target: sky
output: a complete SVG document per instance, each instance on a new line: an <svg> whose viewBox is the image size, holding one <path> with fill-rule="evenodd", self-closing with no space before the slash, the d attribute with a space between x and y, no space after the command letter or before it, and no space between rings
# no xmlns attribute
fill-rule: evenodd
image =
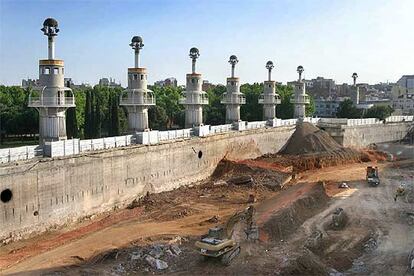
<svg viewBox="0 0 414 276"><path fill-rule="evenodd" d="M170 77L177 77L179 84L185 84L185 74L191 72L191 61L188 55L190 47L198 47L201 55L197 62L197 72L202 73L203 78L213 83L224 83L230 72L229 56L235 54L239 59L235 75L240 77L242 83L261 82L267 78L266 63L270 59L275 63L272 78L283 83L297 78L296 67L301 64L305 70L304 77L309 79L321 76L334 79L338 83L352 83L352 72L357 72L359 76L358 83L396 82L403 74L414 74L414 22L412 18L414 9L414 0L249 0L191 0L183 1L135 0L58 0L0 0L0 84L19 85L24 78L38 78L38 60L47 58L47 39L40 30L45 18L52 17L58 20L60 31L56 41L56 58L65 59L65 77L70 77L77 83L96 84L101 77L113 77L125 86L127 78L127 68L134 66L134 54L129 45L132 35L142 36L145 45L140 55L142 67L147 67L149 83Z"/></svg>

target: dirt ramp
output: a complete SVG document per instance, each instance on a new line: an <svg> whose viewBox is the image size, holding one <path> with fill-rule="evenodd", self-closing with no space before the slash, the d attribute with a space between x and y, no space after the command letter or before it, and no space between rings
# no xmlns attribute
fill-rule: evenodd
<svg viewBox="0 0 414 276"><path fill-rule="evenodd" d="M280 203L282 208L276 208L261 221L261 225L259 225L261 233L263 239L270 241L276 241L284 240L297 230L307 219L315 215L326 205L330 198L326 194L322 183L316 183L314 184L302 184L312 186L313 185L310 191L305 191L305 189L296 191L296 193L291 195L286 195L286 199L292 197L292 201L283 202L283 193L279 195L282 197L280 201L276 197L274 203L276 206ZM269 204L270 208L274 207Z"/></svg>
<svg viewBox="0 0 414 276"><path fill-rule="evenodd" d="M279 152L281 154L299 155L301 154L316 153L337 151L343 147L337 143L329 134L310 123L304 122L305 123L298 124L295 131L284 146Z"/></svg>

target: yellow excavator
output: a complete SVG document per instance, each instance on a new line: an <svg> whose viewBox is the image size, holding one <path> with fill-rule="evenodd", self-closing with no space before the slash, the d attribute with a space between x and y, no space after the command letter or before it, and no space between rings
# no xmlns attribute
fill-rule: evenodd
<svg viewBox="0 0 414 276"><path fill-rule="evenodd" d="M253 240L258 239L258 228L253 222L253 218L255 211L254 206L250 206L243 211L237 212L231 216L224 227L218 227L210 228L208 234L202 236L200 240L195 243L195 245L199 250L200 254L207 258L219 258L222 264L229 265L233 259L240 254L240 243L233 237L235 225L243 220L247 227L244 230L247 240Z"/></svg>

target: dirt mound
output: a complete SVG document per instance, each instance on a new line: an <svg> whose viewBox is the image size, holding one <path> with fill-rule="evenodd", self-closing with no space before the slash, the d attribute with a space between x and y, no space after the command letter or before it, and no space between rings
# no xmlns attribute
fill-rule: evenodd
<svg viewBox="0 0 414 276"><path fill-rule="evenodd" d="M313 216L328 202L329 198L326 194L322 183L318 183L312 191L300 197L285 208L281 209L269 217L260 230L265 232L270 240L277 241L284 240L297 230L304 221Z"/></svg>
<svg viewBox="0 0 414 276"><path fill-rule="evenodd" d="M336 151L342 149L342 146L337 143L329 134L310 123L304 122L305 123L298 124L295 131L284 146L279 152L281 154L286 154L295 155L313 153L329 152Z"/></svg>
<svg viewBox="0 0 414 276"><path fill-rule="evenodd" d="M214 180L218 179L223 180L229 184L233 183L235 176L236 178L247 177L252 178L254 185L265 186L273 190L277 190L281 188L290 178L290 173L264 168L254 162L243 161L237 162L224 159L220 161L212 175L212 179Z"/></svg>

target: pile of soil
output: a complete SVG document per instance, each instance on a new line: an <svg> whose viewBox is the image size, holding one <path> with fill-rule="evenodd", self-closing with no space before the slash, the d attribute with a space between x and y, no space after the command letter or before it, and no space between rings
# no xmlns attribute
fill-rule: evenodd
<svg viewBox="0 0 414 276"><path fill-rule="evenodd" d="M255 162L249 162L250 160L237 162L225 159L220 161L212 175L212 180L217 180L219 179L224 181L228 184L233 184L235 178L240 178L247 177L251 178L255 185L263 186L271 189L276 191L283 187L283 186L290 178L290 173L265 167L262 167L262 164Z"/></svg>
<svg viewBox="0 0 414 276"><path fill-rule="evenodd" d="M305 123L298 124L295 131L284 146L279 152L281 154L298 155L303 154L316 153L337 151L344 148L336 142L329 134L310 123L304 122Z"/></svg>
<svg viewBox="0 0 414 276"><path fill-rule="evenodd" d="M327 196L322 182L316 184L312 190L306 194L302 195L285 207L272 214L263 225L261 229L264 233L260 235L265 235L267 239L274 241L278 241L287 239L291 235L302 225L304 221L318 213L329 201L329 197Z"/></svg>

